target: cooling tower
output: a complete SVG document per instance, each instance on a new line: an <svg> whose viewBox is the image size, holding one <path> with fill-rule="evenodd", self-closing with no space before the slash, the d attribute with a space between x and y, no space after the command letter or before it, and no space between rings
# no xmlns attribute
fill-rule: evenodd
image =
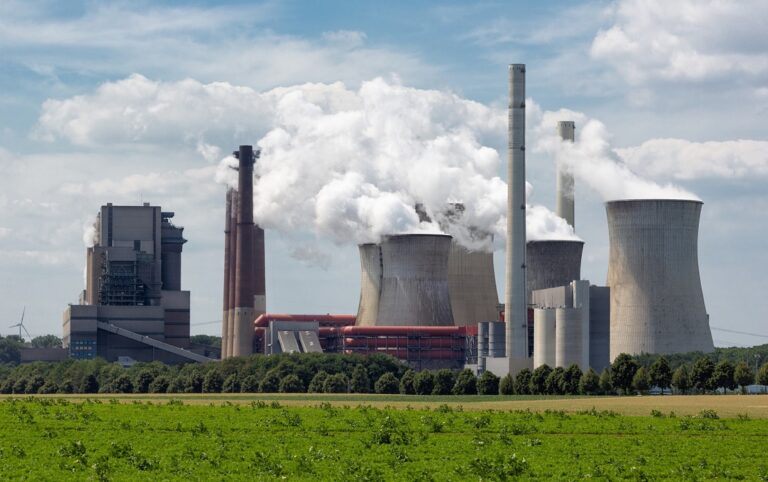
<svg viewBox="0 0 768 482"><path fill-rule="evenodd" d="M376 244L370 243L359 245L359 250L361 266L361 288L359 306L356 321L356 326L376 326L379 308L379 304L382 276L382 265L381 248Z"/></svg>
<svg viewBox="0 0 768 482"><path fill-rule="evenodd" d="M569 285L572 281L580 279L580 273L581 259L584 243L580 241L554 240L556 241L531 241L527 242L526 259L526 266L527 302L532 303L531 293L536 290Z"/></svg>
<svg viewBox="0 0 768 482"><path fill-rule="evenodd" d="M481 321L494 321L498 319L497 305L498 301L492 252L476 251L470 251L452 240L448 264L448 282L454 321L455 325L460 326L473 325Z"/></svg>
<svg viewBox="0 0 768 482"><path fill-rule="evenodd" d="M534 309L534 340L533 363L533 368L546 364L551 367L555 367L556 359L556 342L555 338L556 332L556 309Z"/></svg>
<svg viewBox="0 0 768 482"><path fill-rule="evenodd" d="M659 354L698 351L709 352L714 349L700 281L697 250L699 221L702 203L698 201L674 200L626 200L606 202L610 244L609 263L607 284L610 288L610 356L612 361L620 353L638 354L643 353Z"/></svg>
<svg viewBox="0 0 768 482"><path fill-rule="evenodd" d="M381 253L383 269L377 324L383 326L453 326L453 319L447 277L448 259L452 237L445 235L417 234L388 236L381 244Z"/></svg>
<svg viewBox="0 0 768 482"><path fill-rule="evenodd" d="M526 191L525 156L525 81L526 69L524 64L510 64L509 69L509 101L508 116L507 209L505 279L506 354L509 361L509 373L516 373L529 366L528 349L528 332L526 284Z"/></svg>

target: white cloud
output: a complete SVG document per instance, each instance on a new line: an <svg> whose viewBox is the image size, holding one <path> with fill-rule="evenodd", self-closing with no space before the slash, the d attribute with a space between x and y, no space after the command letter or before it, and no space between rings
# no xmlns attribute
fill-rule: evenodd
<svg viewBox="0 0 768 482"><path fill-rule="evenodd" d="M745 0L734 2L711 0L620 0L615 6L612 26L598 32L590 48L593 59L604 61L614 67L628 83L638 86L655 81L691 81L728 80L735 84L765 81L768 74L768 38L765 34L765 20L768 16L768 4L762 0Z"/></svg>
<svg viewBox="0 0 768 482"><path fill-rule="evenodd" d="M751 178L768 176L768 141L746 140L699 142L693 142L682 139L651 139L638 146L625 148L616 150L624 162L634 170L650 177L686 180L706 178Z"/></svg>

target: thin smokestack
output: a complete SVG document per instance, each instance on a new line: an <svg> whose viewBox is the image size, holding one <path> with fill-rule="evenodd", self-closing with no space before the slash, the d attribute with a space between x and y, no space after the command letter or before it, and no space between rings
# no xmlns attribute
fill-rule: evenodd
<svg viewBox="0 0 768 482"><path fill-rule="evenodd" d="M239 162L238 185L239 199L237 225L237 255L234 330L233 356L240 356L252 354L254 308L254 275L253 271L254 239L253 208L253 178L254 156L252 146L244 145L239 148L238 158Z"/></svg>
<svg viewBox="0 0 768 482"><path fill-rule="evenodd" d="M223 346L226 352L226 357L231 357L233 353L234 335L234 323L236 283L237 251L237 218L239 199L237 190L232 189L232 205L230 219L231 232L230 237L230 263L229 286L229 311L227 320L228 328L228 338Z"/></svg>
<svg viewBox="0 0 768 482"><path fill-rule="evenodd" d="M508 185L505 306L506 336L506 355L509 361L510 374L528 367L527 314L525 269L526 243L526 185L525 162L525 75L526 69L524 64L510 64L509 69L509 126L507 178Z"/></svg>
<svg viewBox="0 0 768 482"><path fill-rule="evenodd" d="M256 224L254 227L254 308L256 317L262 314L266 313L266 293L265 270L265 233L263 229Z"/></svg>
<svg viewBox="0 0 768 482"><path fill-rule="evenodd" d="M229 331L228 320L230 307L229 294L231 259L231 250L230 246L231 230L232 196L233 189L229 188L226 193L225 223L224 234L224 265L223 288L223 303L222 326L222 350L221 357L222 359L226 357L225 349L226 343L229 337Z"/></svg>
<svg viewBox="0 0 768 482"><path fill-rule="evenodd" d="M575 228L575 198L574 179L572 171L569 167L562 162L558 162L557 166L556 189L557 193L556 204L556 214L567 221L569 225ZM558 133L562 140L572 142L575 140L575 123L572 121L559 121L557 125Z"/></svg>

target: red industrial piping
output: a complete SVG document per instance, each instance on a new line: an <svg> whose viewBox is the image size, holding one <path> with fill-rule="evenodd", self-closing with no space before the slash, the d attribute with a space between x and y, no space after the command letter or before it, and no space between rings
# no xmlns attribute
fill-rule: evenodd
<svg viewBox="0 0 768 482"><path fill-rule="evenodd" d="M322 315L302 314L281 314L265 313L257 317L253 325L256 327L267 327L270 321L286 321L309 322L319 322L320 326L327 325L333 325L344 326L353 325L356 319L356 315L338 315L326 314Z"/></svg>

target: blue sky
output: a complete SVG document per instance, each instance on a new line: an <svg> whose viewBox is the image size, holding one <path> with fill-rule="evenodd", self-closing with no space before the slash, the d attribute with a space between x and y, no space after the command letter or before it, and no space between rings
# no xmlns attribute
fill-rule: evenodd
<svg viewBox="0 0 768 482"><path fill-rule="evenodd" d="M217 82L258 92L310 82L342 82L351 93L376 76L409 87L450 92L491 109L502 109L506 99L506 64L520 62L528 65L528 94L544 112L566 109L605 125L607 141L638 175L660 184L675 183L705 201L700 238L700 261L705 297L714 327L766 334L766 233L768 150L764 122L768 104L768 39L763 32L768 9L764 1L726 2L693 1L509 2L148 2L28 2L0 0L0 317L12 325L26 304L32 333L60 333L60 315L67 303L75 301L82 282L83 253L82 230L102 203L150 201L177 212L177 222L187 227L183 277L193 299L193 324L217 319L220 309L222 187L211 179L218 159L202 154L201 144L226 153L241 142L256 143L270 127L250 119L244 122L223 121L211 128L193 117L218 102L226 115L242 97L195 98L200 89L183 81L206 85ZM358 259L353 245L337 244L315 231L292 232L276 228L268 232L268 308L278 312L355 312L358 293ZM578 180L577 232L586 242L583 275L599 285L606 279L607 235L601 192ZM535 202L553 208L554 161L544 153L531 153L527 164ZM148 105L135 90L159 85L178 100L162 123L147 112L127 118L126 111ZM758 344L768 339L715 331L716 344ZM217 333L217 325L197 325L193 331ZM487 145L500 150L504 143L491 139Z"/></svg>

